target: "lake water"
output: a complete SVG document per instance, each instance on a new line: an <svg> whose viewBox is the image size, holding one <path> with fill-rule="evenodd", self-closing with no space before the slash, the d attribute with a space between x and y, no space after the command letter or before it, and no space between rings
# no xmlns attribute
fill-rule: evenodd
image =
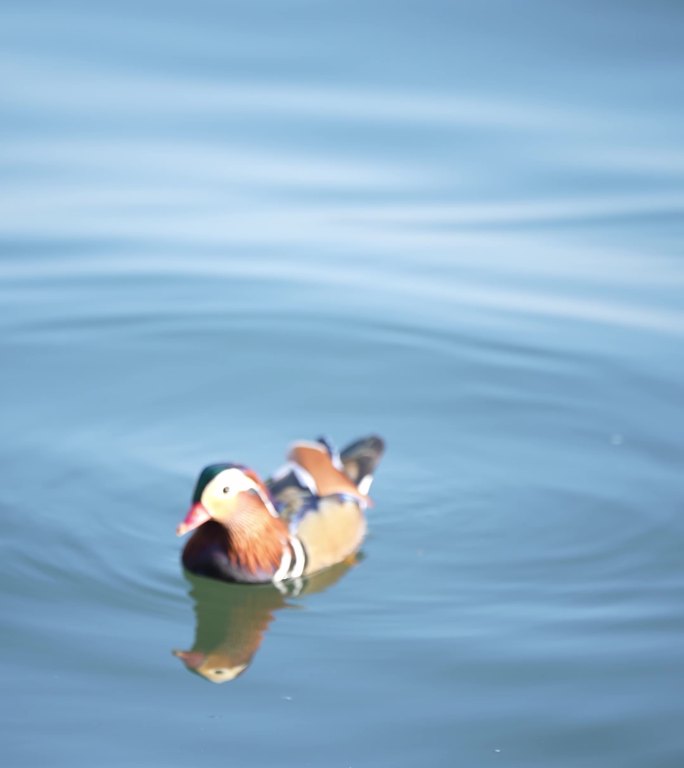
<svg viewBox="0 0 684 768"><path fill-rule="evenodd" d="M684 759L683 383L684 369L684 6L670 2L255 2L41 3L24 0L1 5L0 390L3 765L14 766L312 766L466 766L680 768ZM242 460L265 475L281 463L287 442L326 433L342 444L369 431L384 435L389 449L377 477L368 538L357 566L323 575L298 595L213 583L183 575L175 533L201 466L216 460ZM174 651L214 655L222 665L250 664L236 680L218 686L189 671Z"/></svg>

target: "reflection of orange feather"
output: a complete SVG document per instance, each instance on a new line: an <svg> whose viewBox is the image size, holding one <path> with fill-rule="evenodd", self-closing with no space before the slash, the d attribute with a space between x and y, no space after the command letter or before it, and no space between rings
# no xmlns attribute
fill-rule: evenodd
<svg viewBox="0 0 684 768"><path fill-rule="evenodd" d="M233 680L247 669L260 646L276 612L286 607L288 598L272 586L253 587L221 584L193 576L187 576L192 587L191 594L195 603L196 625L194 642L191 649L186 651L174 650L173 655L182 660L187 668L213 683L225 683ZM329 569L307 579L303 586L303 594L312 594L323 591L337 582L354 563L351 558L336 568Z"/></svg>
<svg viewBox="0 0 684 768"><path fill-rule="evenodd" d="M310 474L316 484L318 495L323 496L339 493L349 494L370 504L370 498L360 493L356 485L342 472L334 466L329 454L323 446L318 447L312 444L306 444L298 443L293 446L288 456L289 460L297 464Z"/></svg>

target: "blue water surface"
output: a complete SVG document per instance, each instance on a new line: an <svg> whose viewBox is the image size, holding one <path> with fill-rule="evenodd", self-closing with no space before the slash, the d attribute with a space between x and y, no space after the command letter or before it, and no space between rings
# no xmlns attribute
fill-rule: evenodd
<svg viewBox="0 0 684 768"><path fill-rule="evenodd" d="M3 764L10 766L286 766L466 766L679 768L684 758L682 679L684 675L684 523L682 382L684 377L684 6L670 2L427 1L399 3L313 0L83 3L21 0L0 7L0 472ZM375 484L369 535L358 563L314 580L299 596L212 583L183 574L175 531L202 465L218 460L242 461L265 475L281 463L288 442L327 433L341 444L369 431L384 435L389 448ZM217 668L247 666L234 680L217 686L190 671L174 651L213 654Z"/></svg>

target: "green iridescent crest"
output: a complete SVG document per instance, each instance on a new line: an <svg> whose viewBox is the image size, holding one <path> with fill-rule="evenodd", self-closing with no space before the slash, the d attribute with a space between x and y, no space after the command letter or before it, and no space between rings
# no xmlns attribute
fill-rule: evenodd
<svg viewBox="0 0 684 768"><path fill-rule="evenodd" d="M240 465L225 462L209 465L203 469L198 479L196 484L192 501L196 503L200 501L203 492L206 486L221 472L232 467L239 467Z"/></svg>

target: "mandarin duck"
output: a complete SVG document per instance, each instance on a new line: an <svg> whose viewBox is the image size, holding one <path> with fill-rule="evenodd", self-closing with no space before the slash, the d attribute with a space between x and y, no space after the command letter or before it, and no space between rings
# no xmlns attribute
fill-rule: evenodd
<svg viewBox="0 0 684 768"><path fill-rule="evenodd" d="M286 464L266 483L252 470L240 464L226 463L213 464L204 468L197 481L190 510L176 531L179 536L195 531L183 550L182 561L187 570L196 574L224 580L254 584L269 582L276 584L306 576L341 562L358 552L366 531L365 509L371 504L368 494L376 467L384 451L384 442L377 435L356 440L339 454L325 438L312 442L297 442L291 446Z"/></svg>
<svg viewBox="0 0 684 768"><path fill-rule="evenodd" d="M281 610L292 607L286 595L272 585L250 586L223 583L185 574L190 583L196 619L194 642L190 650L174 650L173 655L182 660L188 670L213 683L219 684L231 681L244 673L251 664L276 613ZM355 564L348 559L342 563L320 572L307 579L299 595L321 592L336 583Z"/></svg>

